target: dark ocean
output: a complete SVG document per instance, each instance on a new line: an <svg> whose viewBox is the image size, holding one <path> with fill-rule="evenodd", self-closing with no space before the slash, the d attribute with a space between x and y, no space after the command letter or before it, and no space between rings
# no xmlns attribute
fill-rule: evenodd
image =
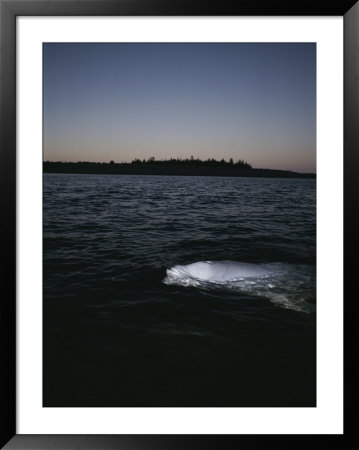
<svg viewBox="0 0 359 450"><path fill-rule="evenodd" d="M316 405L316 181L312 179L285 179L170 176L43 174L43 405L51 407L127 407L307 407Z"/></svg>

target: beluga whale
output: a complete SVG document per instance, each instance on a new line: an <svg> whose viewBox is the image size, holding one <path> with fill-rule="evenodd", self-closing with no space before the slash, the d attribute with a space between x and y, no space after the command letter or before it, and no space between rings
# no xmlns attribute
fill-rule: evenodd
<svg viewBox="0 0 359 450"><path fill-rule="evenodd" d="M178 265L166 270L167 278L174 279L189 277L195 280L218 283L245 279L246 278L255 278L267 276L274 270L264 264L256 264L232 261L200 261L186 265Z"/></svg>
<svg viewBox="0 0 359 450"><path fill-rule="evenodd" d="M184 265L176 265L166 270L166 276L163 280L163 284L199 288L203 292L213 289L221 289L253 296L264 297L283 307L303 312L311 312L314 307L311 293L315 292L315 266L295 265L284 263L274 263L274 262L259 264L225 260L223 261L200 261Z"/></svg>

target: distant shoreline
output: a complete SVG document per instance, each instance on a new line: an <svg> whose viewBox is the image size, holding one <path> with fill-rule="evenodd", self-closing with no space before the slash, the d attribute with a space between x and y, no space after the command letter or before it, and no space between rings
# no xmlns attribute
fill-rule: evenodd
<svg viewBox="0 0 359 450"><path fill-rule="evenodd" d="M143 165L127 163L81 163L59 162L51 162L47 161L43 163L43 173L83 174L136 175L198 176L212 176L235 177L256 177L279 178L306 178L315 179L317 174L307 173L301 173L283 170L271 169L262 169L235 167L210 167L202 165L195 166L179 164L168 164L164 165L154 164L148 164Z"/></svg>

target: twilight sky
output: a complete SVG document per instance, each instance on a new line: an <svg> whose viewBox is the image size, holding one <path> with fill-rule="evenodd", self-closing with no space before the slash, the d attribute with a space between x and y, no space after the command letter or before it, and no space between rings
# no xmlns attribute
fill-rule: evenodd
<svg viewBox="0 0 359 450"><path fill-rule="evenodd" d="M311 43L295 44L246 44L176 44L124 43L102 44L82 43L68 44L48 43L43 46L44 100L44 160L61 161L101 161L129 162L135 158L146 159L153 155L157 159L175 157L224 158L243 159L256 168L273 168L307 172L316 172L316 45Z"/></svg>

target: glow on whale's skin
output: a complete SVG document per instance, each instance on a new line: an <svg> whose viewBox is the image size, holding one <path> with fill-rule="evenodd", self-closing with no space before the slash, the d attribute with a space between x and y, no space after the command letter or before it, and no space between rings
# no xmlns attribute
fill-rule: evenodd
<svg viewBox="0 0 359 450"><path fill-rule="evenodd" d="M189 277L204 281L218 282L222 282L247 278L251 278L262 277L271 274L271 269L265 265L261 265L231 261L220 261L216 262L208 261L201 261L186 265L179 265L175 266L170 269L167 269L167 276L184 275L188 275Z"/></svg>

